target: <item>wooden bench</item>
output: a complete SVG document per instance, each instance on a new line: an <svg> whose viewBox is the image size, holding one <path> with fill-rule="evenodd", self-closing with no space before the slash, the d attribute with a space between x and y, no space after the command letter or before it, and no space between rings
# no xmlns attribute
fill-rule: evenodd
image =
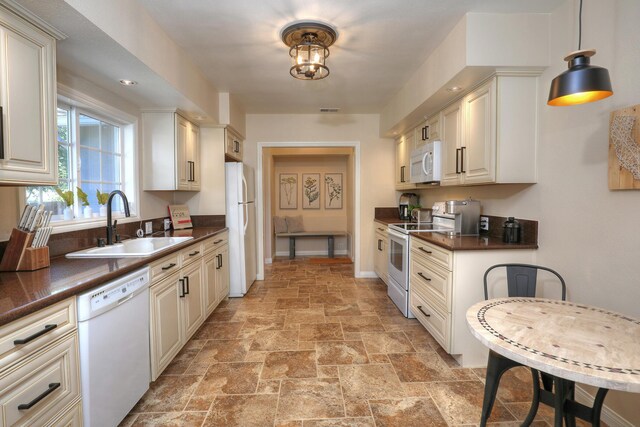
<svg viewBox="0 0 640 427"><path fill-rule="evenodd" d="M278 237L289 237L289 258L294 260L295 256L295 242L296 238L325 237L327 237L328 241L328 258L334 258L334 237L346 236L348 234L346 232L334 231L322 231L314 232L306 231L308 232L284 233L276 233L275 236Z"/></svg>

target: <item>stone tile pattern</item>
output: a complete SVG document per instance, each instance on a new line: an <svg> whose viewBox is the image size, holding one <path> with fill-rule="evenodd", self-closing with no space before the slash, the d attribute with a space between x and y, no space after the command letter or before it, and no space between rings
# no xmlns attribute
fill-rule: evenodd
<svg viewBox="0 0 640 427"><path fill-rule="evenodd" d="M120 426L270 426L346 426L449 426L478 425L480 418L485 370L460 368L415 319L404 319L387 295L386 284L377 279L354 279L352 265L311 264L304 257L293 260L283 259L265 267L265 281L256 281L245 298L225 299L123 421ZM519 425L526 415L531 399L531 374L521 366L505 374L490 422L504 426ZM534 425L549 426L554 412L542 408Z"/></svg>

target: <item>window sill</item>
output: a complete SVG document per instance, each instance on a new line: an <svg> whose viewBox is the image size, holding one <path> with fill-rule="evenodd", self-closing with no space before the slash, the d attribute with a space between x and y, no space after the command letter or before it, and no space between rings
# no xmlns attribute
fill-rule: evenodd
<svg viewBox="0 0 640 427"><path fill-rule="evenodd" d="M52 234L56 234L74 231L83 230L101 227L106 227L106 217L100 217L98 218L89 218L91 219L79 218L68 221L56 221L49 224L53 227ZM130 217L126 217L122 214L118 215L113 214L113 219L118 221L121 224L141 221L141 218L137 215L133 215Z"/></svg>

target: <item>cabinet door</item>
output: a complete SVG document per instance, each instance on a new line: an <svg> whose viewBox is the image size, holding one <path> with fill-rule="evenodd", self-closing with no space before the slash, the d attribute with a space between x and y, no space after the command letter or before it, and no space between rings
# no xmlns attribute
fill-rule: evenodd
<svg viewBox="0 0 640 427"><path fill-rule="evenodd" d="M181 322L181 287L178 281L180 275L176 273L157 284L153 284L150 289L150 315L151 365L152 381L156 379L182 347L183 337Z"/></svg>
<svg viewBox="0 0 640 427"><path fill-rule="evenodd" d="M243 151L243 141L238 136L228 129L226 129L225 133L226 135L225 154L238 161L242 161Z"/></svg>
<svg viewBox="0 0 640 427"><path fill-rule="evenodd" d="M414 144L413 131L409 132L396 140L396 189L401 190L415 188L415 185L410 183L410 173L409 166L411 150Z"/></svg>
<svg viewBox="0 0 640 427"><path fill-rule="evenodd" d="M200 138L199 140L200 132L199 127L193 124L190 124L189 129L188 162L188 166L191 170L187 170L188 177L190 174L190 190L195 191L200 191L200 177L201 173L200 162Z"/></svg>
<svg viewBox="0 0 640 427"><path fill-rule="evenodd" d="M176 186L177 190L189 190L190 184L190 167L188 163L189 153L188 154L190 132L189 130L190 124L186 119L176 114L176 133L175 137L176 161L176 175L177 179Z"/></svg>
<svg viewBox="0 0 640 427"><path fill-rule="evenodd" d="M443 144L442 157L442 174L441 185L456 185L461 183L461 172L459 163L462 143L462 111L460 101L444 109L441 115L441 139Z"/></svg>
<svg viewBox="0 0 640 427"><path fill-rule="evenodd" d="M219 260L217 266L216 289L216 293L218 302L219 302L228 296L230 290L229 267L229 254L228 245L225 245L217 251L216 255Z"/></svg>
<svg viewBox="0 0 640 427"><path fill-rule="evenodd" d="M0 105L2 109L2 134L0 140L0 184L38 184L57 185L56 112L55 41L51 38L8 12L0 9Z"/></svg>
<svg viewBox="0 0 640 427"><path fill-rule="evenodd" d="M184 269L181 275L180 284L182 292L183 316L183 325L184 341L187 341L196 331L204 321L204 307L203 298L204 294L203 281L202 266L201 262L197 262Z"/></svg>
<svg viewBox="0 0 640 427"><path fill-rule="evenodd" d="M425 121L419 124L415 129L415 147L417 148L423 146L429 139L429 132L427 129L428 123Z"/></svg>
<svg viewBox="0 0 640 427"><path fill-rule="evenodd" d="M462 151L462 165L465 183L486 183L495 182L495 164L496 154L495 119L495 79L491 82L471 93L464 98L464 126L465 130L464 137L464 147Z"/></svg>
<svg viewBox="0 0 640 427"><path fill-rule="evenodd" d="M204 260L204 286L205 296L204 300L205 304L205 312L207 317L213 312L217 305L219 300L216 292L217 284L217 270L219 263L219 259L216 252L207 256Z"/></svg>
<svg viewBox="0 0 640 427"><path fill-rule="evenodd" d="M388 260L387 243L385 236L381 233L375 233L375 244L374 269L379 278L383 280L386 284L387 282Z"/></svg>
<svg viewBox="0 0 640 427"><path fill-rule="evenodd" d="M426 132L427 140L430 141L440 140L440 114L438 113L428 119L427 122L428 129Z"/></svg>

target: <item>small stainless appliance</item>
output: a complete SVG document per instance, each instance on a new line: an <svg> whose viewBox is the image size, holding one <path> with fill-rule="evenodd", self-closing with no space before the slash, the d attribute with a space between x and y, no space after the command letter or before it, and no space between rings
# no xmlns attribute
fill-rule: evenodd
<svg viewBox="0 0 640 427"><path fill-rule="evenodd" d="M520 241L521 227L519 222L513 217L508 217L508 220L503 223L504 232L503 235L503 242L508 243L517 243Z"/></svg>
<svg viewBox="0 0 640 427"><path fill-rule="evenodd" d="M399 218L402 220L410 220L411 218L410 213L411 215L410 206L418 206L418 196L414 193L404 193L400 195L399 204Z"/></svg>
<svg viewBox="0 0 640 427"><path fill-rule="evenodd" d="M439 183L441 176L441 165L442 141L431 141L418 148L414 149L411 153L410 162L410 183Z"/></svg>
<svg viewBox="0 0 640 427"><path fill-rule="evenodd" d="M479 229L480 207L480 201L469 199L464 200L448 200L445 205L447 214L455 215L460 214L460 234L465 235L479 235Z"/></svg>

